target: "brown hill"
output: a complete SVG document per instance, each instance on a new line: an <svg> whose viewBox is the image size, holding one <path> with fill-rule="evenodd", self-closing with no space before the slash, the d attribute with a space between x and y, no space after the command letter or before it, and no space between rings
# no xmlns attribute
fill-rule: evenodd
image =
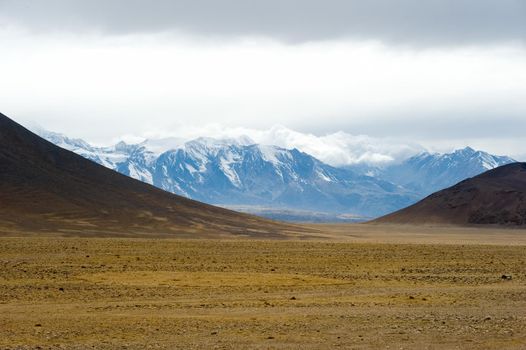
<svg viewBox="0 0 526 350"><path fill-rule="evenodd" d="M513 226L526 225L526 163L514 163L499 167L472 178L467 179L451 187L435 193L422 200L414 205L372 221L374 223L419 224L444 224L461 225L484 224L507 225Z"/></svg>
<svg viewBox="0 0 526 350"><path fill-rule="evenodd" d="M0 113L0 234L47 232L80 235L172 235L192 237L216 237L224 235L246 235L254 237L281 237L306 233L306 229L299 226L280 223L208 205L166 192L108 169L52 144L32 133Z"/></svg>

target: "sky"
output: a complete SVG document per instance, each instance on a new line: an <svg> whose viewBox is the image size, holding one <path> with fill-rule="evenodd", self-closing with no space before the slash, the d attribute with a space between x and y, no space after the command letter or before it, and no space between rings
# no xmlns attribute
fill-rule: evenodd
<svg viewBox="0 0 526 350"><path fill-rule="evenodd" d="M276 130L289 130L288 136L307 144L306 149L329 149L318 145L321 140L379 150L373 157L360 157L359 150L348 162L394 157L422 147L440 152L468 146L526 160L526 2L522 0L264 0L142 0L0 0L0 111L23 124L33 124L101 145L113 143L120 139L135 140L160 137L221 136L244 132L251 137L259 137L269 143L278 143Z"/></svg>

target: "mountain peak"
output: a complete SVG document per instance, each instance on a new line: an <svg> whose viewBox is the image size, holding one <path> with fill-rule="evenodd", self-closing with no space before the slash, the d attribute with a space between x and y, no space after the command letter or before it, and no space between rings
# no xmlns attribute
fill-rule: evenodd
<svg viewBox="0 0 526 350"><path fill-rule="evenodd" d="M463 148L456 151L456 152L463 153L472 154L477 152L476 150L469 146L467 146Z"/></svg>
<svg viewBox="0 0 526 350"><path fill-rule="evenodd" d="M125 148L129 145L123 141L119 141L116 145L115 143L115 148L117 149L121 148Z"/></svg>
<svg viewBox="0 0 526 350"><path fill-rule="evenodd" d="M456 150L451 153L446 153L442 154L438 153L433 154L425 152L410 158L403 162L383 169L384 178L392 182L409 188L419 193L424 196L447 187L462 180L475 176L489 170L515 161L508 157L503 157L497 156L481 151L477 151L470 147Z"/></svg>

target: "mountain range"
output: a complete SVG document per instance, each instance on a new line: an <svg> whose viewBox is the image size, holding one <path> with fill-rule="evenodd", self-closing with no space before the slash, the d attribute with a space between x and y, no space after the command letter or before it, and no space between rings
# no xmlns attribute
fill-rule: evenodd
<svg viewBox="0 0 526 350"><path fill-rule="evenodd" d="M451 186L463 180L477 175L500 166L516 162L516 160L506 156L498 156L474 149L470 147L466 147L450 153L441 154L437 153L422 152L400 162L389 165L382 168L378 167L373 167L362 164L349 167L355 171L364 173L377 178L394 183L416 193L422 198L434 192Z"/></svg>
<svg viewBox="0 0 526 350"><path fill-rule="evenodd" d="M397 163L381 167L364 164L338 167L331 166L298 149L287 149L271 145L257 144L247 137L223 139L203 138L187 141L176 138L149 140L136 144L119 143L109 147L95 147L82 140L43 130L37 130L40 136L57 145L116 171L173 193L208 203L272 217L284 218L275 213L280 210L303 214L289 215L300 221L315 217L314 213L329 213L338 216L346 214L350 221L381 216L412 204L433 192L450 186L461 180L514 161L510 157L492 155L469 147L445 154L423 152Z"/></svg>
<svg viewBox="0 0 526 350"><path fill-rule="evenodd" d="M314 231L295 225L275 222L259 217L212 206L173 194L111 170L46 141L0 113L0 234L58 233L63 235L86 236L134 236L219 237L247 236L260 238L267 237L281 238L308 234ZM84 143L77 142L77 146L86 147Z"/></svg>

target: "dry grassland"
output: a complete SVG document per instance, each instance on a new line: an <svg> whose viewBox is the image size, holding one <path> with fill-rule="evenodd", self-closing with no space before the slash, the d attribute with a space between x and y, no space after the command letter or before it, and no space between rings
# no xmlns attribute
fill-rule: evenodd
<svg viewBox="0 0 526 350"><path fill-rule="evenodd" d="M109 348L228 349L234 348L279 349L299 348L304 349L332 348L353 349L526 349L526 246L346 243L285 241L159 240L95 238L5 238L0 238L0 349L66 348L71 349L105 349Z"/></svg>

